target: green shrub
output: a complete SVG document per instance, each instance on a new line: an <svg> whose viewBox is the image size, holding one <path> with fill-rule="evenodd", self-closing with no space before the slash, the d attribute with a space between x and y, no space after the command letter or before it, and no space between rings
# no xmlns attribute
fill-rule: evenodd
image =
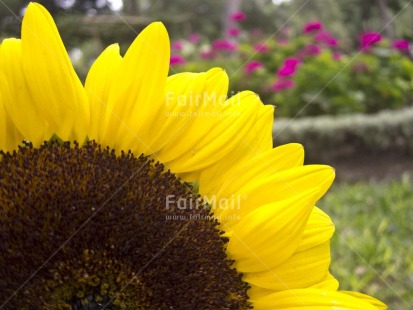
<svg viewBox="0 0 413 310"><path fill-rule="evenodd" d="M202 59L199 51L209 45L192 46L188 43L188 48L181 52L188 62L184 65L176 66L171 69L171 73L175 72L190 71L200 72L216 66L226 69L231 79L230 92L232 94L248 89L258 93L264 103L276 105L278 115L288 117L299 117L323 115L339 115L357 113L375 113L384 109L398 109L413 105L413 61L403 53L390 47L389 42L382 42L369 50L361 52L357 50L338 56L336 47L327 47L314 41L313 37L308 35L302 35L290 39L282 45L274 39L266 41L267 51L258 53L254 51L253 46L261 41L255 41L246 37L240 40L239 49L235 51L216 52L212 59ZM287 57L294 57L301 60L294 74L288 77L277 77L277 72ZM296 85L292 88L275 91L272 87L274 82L281 79L290 80ZM251 61L259 61L263 64L263 68L248 74L244 72L245 66ZM319 53L307 54L302 50L310 45L319 48Z"/></svg>
<svg viewBox="0 0 413 310"><path fill-rule="evenodd" d="M290 142L298 142L304 144L306 151L306 157L310 160L327 161L341 157L388 152L403 154L413 154L413 108L408 108L396 111L385 111L372 115L357 114L341 116L330 116L308 117L297 119L276 118L274 124L273 132L274 140L274 144L278 145Z"/></svg>

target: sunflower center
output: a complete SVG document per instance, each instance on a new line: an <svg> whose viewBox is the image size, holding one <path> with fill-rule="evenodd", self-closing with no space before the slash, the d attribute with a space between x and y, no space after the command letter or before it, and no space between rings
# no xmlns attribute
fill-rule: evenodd
<svg viewBox="0 0 413 310"><path fill-rule="evenodd" d="M142 155L138 158L130 153L123 153L118 157L112 149L103 149L93 141L81 146L77 144L49 142L36 149L27 144L14 153L0 153L0 265L5 267L0 282L0 303L14 309L235 309L250 308L247 293L248 287L225 254L225 244L227 240L217 228L218 223L210 212L210 208L200 200L189 184L182 182L162 165Z"/></svg>

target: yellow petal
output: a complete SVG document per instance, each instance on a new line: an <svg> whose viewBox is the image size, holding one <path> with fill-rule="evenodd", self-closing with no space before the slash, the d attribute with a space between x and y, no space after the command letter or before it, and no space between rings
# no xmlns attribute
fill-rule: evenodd
<svg viewBox="0 0 413 310"><path fill-rule="evenodd" d="M352 296L361 300L363 300L373 305L379 309L383 309L383 310L387 309L387 306L379 300L375 299L370 296L357 292L347 291L340 291L341 293L346 294L350 296Z"/></svg>
<svg viewBox="0 0 413 310"><path fill-rule="evenodd" d="M248 92L243 92L229 99L221 111L222 114L218 116L219 120L212 120L216 125L207 132L204 128L196 126L199 123L193 122L194 126L188 129L191 135L197 135L204 138L198 140L196 144L184 154L167 163L175 173L183 173L202 169L211 165L218 161L231 152L234 148L248 133L254 125L258 108L261 103L258 97L254 93Z"/></svg>
<svg viewBox="0 0 413 310"><path fill-rule="evenodd" d="M6 138L7 134L6 130L6 126L5 121L6 123L6 114L4 108L3 100L0 100L0 150L6 150L7 145L6 144ZM1 97L1 92L0 95ZM1 80L0 82L1 84Z"/></svg>
<svg viewBox="0 0 413 310"><path fill-rule="evenodd" d="M271 294L252 300L254 309L266 310L264 309L272 310L276 309L301 310L307 309L322 310L370 310L385 309L385 308L375 306L382 303L373 298L366 295L354 297L340 292L317 289L298 289L294 290L288 290Z"/></svg>
<svg viewBox="0 0 413 310"><path fill-rule="evenodd" d="M188 146L182 143L186 132L196 118L195 113L197 108L196 103L204 96L208 81L206 73L181 73L168 77L165 92L165 101L161 108L158 116L156 120L159 130L153 133L153 138L151 141L151 147L156 153L155 158L165 163L174 159L188 150ZM179 146L173 144L178 139Z"/></svg>
<svg viewBox="0 0 413 310"><path fill-rule="evenodd" d="M114 78L109 94L107 127L104 136L104 144L109 145L116 149L131 149L138 153L148 153L147 144L154 132L153 123L157 115L160 107L163 103L166 80L168 72L170 55L168 34L162 23L156 22L146 27L137 37L127 51Z"/></svg>
<svg viewBox="0 0 413 310"><path fill-rule="evenodd" d="M236 165L230 163L230 158L229 156L223 165L221 161L213 167L209 167L202 172L200 183L200 193L207 194L211 195L218 192L220 188L227 193L234 192L253 180L265 178L282 171L303 165L304 157L304 153L302 145L294 143L283 145L258 154L248 160L244 160Z"/></svg>
<svg viewBox="0 0 413 310"><path fill-rule="evenodd" d="M221 115L226 97L228 85L228 77L224 70L219 68L214 68L203 74L204 80L192 81L190 82L199 84L191 87L185 87L186 92L177 92L176 89L181 89L187 82L188 74L179 74L169 81L166 93L167 98L165 106L168 108L166 113L176 117L170 117L163 127L171 127L169 132L162 130L164 143L162 150L159 155L163 162L170 162L178 159L190 150L194 148L199 141L205 138L212 129L216 126L219 121L226 120ZM179 124L177 127L170 123L175 120Z"/></svg>
<svg viewBox="0 0 413 310"><path fill-rule="evenodd" d="M3 103L2 94L0 91L0 151L12 151L16 149L18 145L22 143L23 137L17 129L12 122L9 116L6 112ZM1 161L1 156L0 159Z"/></svg>
<svg viewBox="0 0 413 310"><path fill-rule="evenodd" d="M292 255L298 246L299 241L301 240L304 228L315 202L322 190L321 188L314 188L309 191L303 192L299 195L295 195L287 199L260 207L242 217L240 221L231 227L232 234L227 247L227 250L231 258L235 259L235 267L240 272L257 272L269 270L282 263ZM224 223L223 229L227 230Z"/></svg>
<svg viewBox="0 0 413 310"><path fill-rule="evenodd" d="M307 166L298 167L282 171L266 178L261 178L257 180L253 180L240 189L235 192L233 187L229 186L225 188L221 188L217 195L218 200L224 197L229 197L233 196L242 198L235 200L230 200L241 206L231 206L227 208L218 209L213 211L225 217L227 213L233 213L235 208L238 215L242 217L260 206L287 199L296 195L300 195L305 192L320 188L319 195L316 200L320 199L330 186L334 178L334 171L331 167L322 165L305 165Z"/></svg>
<svg viewBox="0 0 413 310"><path fill-rule="evenodd" d="M249 181L251 177L255 174L258 167L266 166L266 170L273 171L270 163L272 155L267 154L272 151L272 137L271 133L273 114L273 106L260 106L257 114L257 118L252 129L246 137L229 153L216 163L203 170L201 174L201 179L200 183L202 187L201 192L207 194L212 194L217 192L222 185L224 181L231 182L235 179L241 182Z"/></svg>
<svg viewBox="0 0 413 310"><path fill-rule="evenodd" d="M288 289L292 289L305 288L319 283L325 280L328 274L328 270L330 263L330 250L329 241L327 241L310 249L300 252L296 252L281 264L263 272L255 273L248 273L244 274L243 280L256 286L277 291Z"/></svg>
<svg viewBox="0 0 413 310"><path fill-rule="evenodd" d="M306 225L304 232L303 237L296 251L304 251L308 249L323 243L331 238L335 230L334 224L329 216L321 210L319 208L315 207L312 212Z"/></svg>
<svg viewBox="0 0 413 310"><path fill-rule="evenodd" d="M1 150L13 150L21 143L23 139L27 139L37 147L45 138L46 127L45 120L39 117L31 104L30 95L27 91L26 83L24 78L21 61L22 61L21 52L21 41L16 39L7 39L3 41L0 50L0 101L2 118L1 122L3 141Z"/></svg>
<svg viewBox="0 0 413 310"><path fill-rule="evenodd" d="M23 68L27 83L27 87L32 99L32 103L37 110L39 115L43 115L47 119L52 131L64 140L75 139L83 142L88 130L89 122L89 112L87 98L83 87L74 70L56 27L52 18L45 8L38 4L31 2L26 10L22 25L22 46Z"/></svg>
<svg viewBox="0 0 413 310"><path fill-rule="evenodd" d="M86 79L85 88L89 99L90 109L90 127L89 138L101 142L106 125L106 117L109 91L113 82L114 74L118 69L122 58L119 53L119 44L113 44L106 48L96 60L89 71Z"/></svg>
<svg viewBox="0 0 413 310"><path fill-rule="evenodd" d="M250 299L254 300L258 300L260 298L274 293L274 291L273 290L265 289L261 287L256 286L252 284L249 284L250 288L248 291L248 295Z"/></svg>
<svg viewBox="0 0 413 310"><path fill-rule="evenodd" d="M316 284L311 286L311 288L336 291L339 287L339 282L329 273L328 273L325 279L322 281Z"/></svg>

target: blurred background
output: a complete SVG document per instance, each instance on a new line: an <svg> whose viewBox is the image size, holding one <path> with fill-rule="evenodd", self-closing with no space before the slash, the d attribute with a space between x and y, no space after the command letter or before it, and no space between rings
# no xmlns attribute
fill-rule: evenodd
<svg viewBox="0 0 413 310"><path fill-rule="evenodd" d="M224 67L230 77L230 95L248 89L259 94L263 103L275 105L274 144L278 145L290 142L300 142L305 146L307 163L325 163L335 166L338 180L319 206L330 214L336 224L337 232L332 242L333 260L331 271L340 280L341 289L361 291L379 297L393 309L413 309L413 248L411 243L413 214L413 63L412 59L413 25L413 8L409 0L157 0L39 0L53 15L76 70L83 82L93 61L107 45L118 42L123 53L141 30L152 21L161 20L167 27L171 40L171 74L187 71L204 71L215 66ZM0 0L1 39L8 37L20 37L21 20L28 2L20 0Z"/></svg>

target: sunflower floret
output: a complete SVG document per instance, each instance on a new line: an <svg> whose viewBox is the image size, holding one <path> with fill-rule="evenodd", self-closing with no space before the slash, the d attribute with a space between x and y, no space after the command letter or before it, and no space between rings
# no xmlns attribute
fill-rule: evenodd
<svg viewBox="0 0 413 310"><path fill-rule="evenodd" d="M0 163L0 245L0 265L9 267L4 271L0 280L0 300L20 309L33 309L33 305L48 309L63 309L67 306L77 309L97 309L106 303L112 309L167 308L244 309L249 307L247 294L248 286L233 266L233 260L228 259L225 252L225 244L228 240L217 227L218 223L210 212L210 208L200 200L189 184L182 182L162 165L143 155L137 158L131 153L124 152L118 156L108 148L103 149L93 141L81 146L76 143L61 143L54 141L45 143L38 149L27 143L12 153L3 153ZM189 204L184 208L175 204L166 204L168 194ZM30 279L23 288L18 287Z"/></svg>

